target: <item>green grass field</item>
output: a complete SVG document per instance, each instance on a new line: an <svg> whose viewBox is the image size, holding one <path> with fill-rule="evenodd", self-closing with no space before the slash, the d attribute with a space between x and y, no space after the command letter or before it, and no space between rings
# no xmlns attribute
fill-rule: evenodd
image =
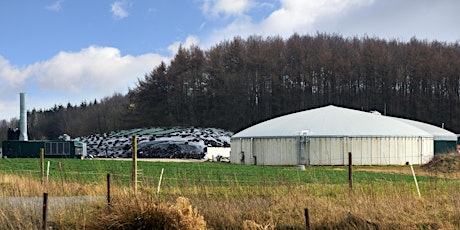
<svg viewBox="0 0 460 230"><path fill-rule="evenodd" d="M339 166L309 167L304 170L299 170L293 166L263 166L241 165L223 163L201 162L160 162L138 161L137 165L139 172L138 177L142 184L149 186L156 184L163 168L163 184L169 186L227 186L231 185L250 186L293 184L348 184L348 167ZM104 183L107 174L111 174L117 183L129 185L131 180L132 160L86 160L64 159L45 159L45 175L50 161L49 174L49 180L62 180L80 183ZM17 175L30 175L40 179L40 159L10 159L0 159L0 172ZM398 182L413 182L412 175L363 171L359 170L373 167L354 167L353 174L353 183ZM445 180L440 178L423 176L416 176L419 182L438 180ZM410 166L397 166L401 168Z"/></svg>
<svg viewBox="0 0 460 230"><path fill-rule="evenodd" d="M107 204L101 203L82 207L76 206L51 218L56 229L105 229L109 226L143 226L148 229L153 220L164 217L166 212L176 218L194 219L200 223L204 220L208 229L304 229L304 208L310 208L312 229L377 229L425 229L460 229L460 181L456 171L446 175L414 166L422 197L418 197L410 166L365 166L353 167L353 191L348 190L348 167L340 166L312 166L300 171L296 166L259 166L204 162L160 162L138 161L138 195L133 195L131 187L132 160L99 160L45 159L45 176L50 161L48 183L40 183L40 159L0 159L0 193L4 196L39 196L45 191L52 196L106 196L106 176L110 173L113 190L113 212L107 212ZM41 220L37 212L27 213L26 209L12 212L15 207L0 207L0 229L34 229ZM186 216L178 215L174 204L179 197L185 197L192 207L180 205L179 209L184 208L180 213L194 213ZM164 171L161 186L161 193L156 192L162 168ZM121 227L113 229L131 229Z"/></svg>

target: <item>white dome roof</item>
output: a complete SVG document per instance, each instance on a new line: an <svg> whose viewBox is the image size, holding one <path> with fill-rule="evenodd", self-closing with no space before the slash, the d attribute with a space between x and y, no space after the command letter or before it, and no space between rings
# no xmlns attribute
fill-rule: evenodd
<svg viewBox="0 0 460 230"><path fill-rule="evenodd" d="M329 137L433 137L433 135L425 130L408 123L401 120L386 116L382 116L377 114L339 107L330 105L329 106L303 111L275 118L258 124L241 131L232 136L232 138L255 137L289 137L303 135L314 136Z"/></svg>
<svg viewBox="0 0 460 230"><path fill-rule="evenodd" d="M425 131L433 135L434 139L434 140L453 141L457 141L457 135L445 129L429 124L417 121L400 118L394 118L393 116L393 118L401 121L416 127Z"/></svg>

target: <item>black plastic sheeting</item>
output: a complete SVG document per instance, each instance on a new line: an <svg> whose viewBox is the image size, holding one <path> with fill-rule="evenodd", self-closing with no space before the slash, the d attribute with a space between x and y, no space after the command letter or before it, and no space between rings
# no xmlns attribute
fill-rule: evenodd
<svg viewBox="0 0 460 230"><path fill-rule="evenodd" d="M181 127L175 127L171 128L148 128L127 130L93 135L77 138L76 139L82 141L87 144L87 149L88 157L93 158L127 158L132 157L132 138L136 135L137 143L137 152L139 158L166 158L189 159L203 159L206 153L206 147L230 147L230 138L232 133L224 130L211 128L199 128L191 127L187 128Z"/></svg>

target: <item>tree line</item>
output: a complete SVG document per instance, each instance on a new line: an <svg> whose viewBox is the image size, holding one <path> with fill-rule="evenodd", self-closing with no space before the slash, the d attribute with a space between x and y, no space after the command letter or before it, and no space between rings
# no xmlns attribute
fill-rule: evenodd
<svg viewBox="0 0 460 230"><path fill-rule="evenodd" d="M235 132L265 120L290 113L332 104L365 111L376 110L383 114L417 120L444 127L456 133L460 132L460 100L460 44L412 39L407 42L366 37L344 37L334 34L299 35L295 34L288 38L251 36L245 39L238 37L220 43L204 51L200 47L180 48L170 64L162 63L137 81L137 85L125 95L117 94L92 103L75 106L56 106L52 109L29 112L29 132L36 138L54 138L63 133L78 136L129 128L153 126L188 126L221 128ZM7 124L0 122L0 130Z"/></svg>
<svg viewBox="0 0 460 230"><path fill-rule="evenodd" d="M219 127L235 131L277 116L331 104L365 111L376 110L384 114L418 120L444 127L456 132L460 131L459 109L460 83L460 43L449 43L420 41L414 38L407 42L366 37L362 38L345 38L339 35L317 34L313 36L295 34L285 40L279 37L271 37L264 39L258 35L244 39L237 37L230 41L224 41L204 52L199 47L181 48L168 67L164 62L138 82L138 87L128 93L131 103L135 106L133 114L141 125L194 125Z"/></svg>
<svg viewBox="0 0 460 230"><path fill-rule="evenodd" d="M40 140L47 139L56 139L63 134L67 134L73 137L85 136L92 134L108 132L121 129L132 128L127 124L122 123L129 103L126 95L116 93L111 96L89 102L84 101L77 105L73 105L69 103L65 106L61 105L56 105L49 109L33 109L27 112L28 133L29 139L36 139ZM4 120L0 121L0 140L7 140L6 136L8 128L19 128L19 118L13 118L9 121Z"/></svg>

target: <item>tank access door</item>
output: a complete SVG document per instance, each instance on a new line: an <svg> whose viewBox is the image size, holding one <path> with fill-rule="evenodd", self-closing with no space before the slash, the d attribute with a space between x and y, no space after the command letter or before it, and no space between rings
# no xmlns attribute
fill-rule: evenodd
<svg viewBox="0 0 460 230"><path fill-rule="evenodd" d="M299 137L299 141L298 146L299 144L298 157L298 165L306 165L306 166L310 165L310 153L309 155L310 149L310 145L309 130L303 130L302 132L301 130Z"/></svg>

